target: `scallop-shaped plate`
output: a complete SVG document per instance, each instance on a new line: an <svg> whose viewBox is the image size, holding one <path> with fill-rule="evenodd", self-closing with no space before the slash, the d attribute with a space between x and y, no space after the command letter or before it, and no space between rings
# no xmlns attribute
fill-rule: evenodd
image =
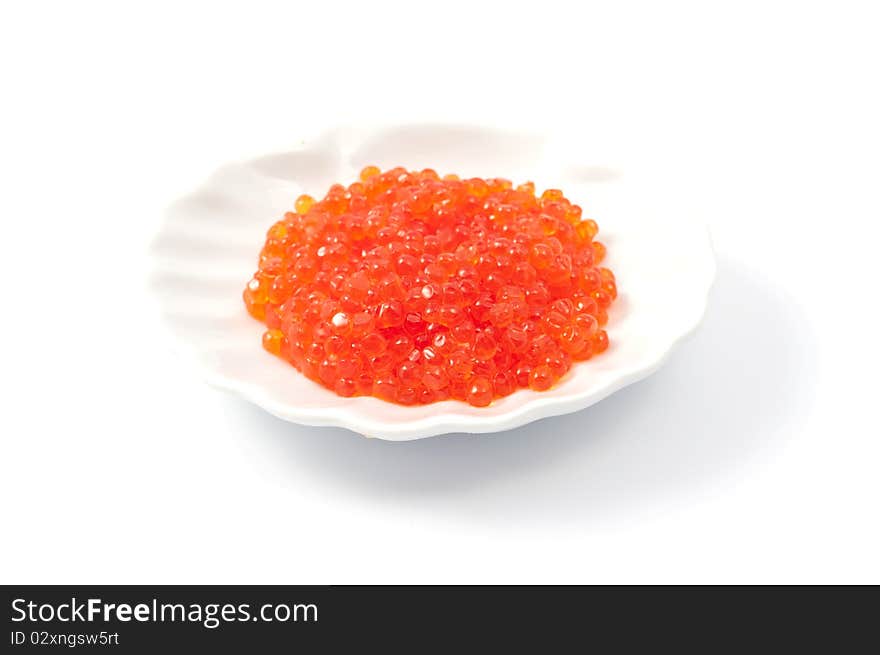
<svg viewBox="0 0 880 655"><path fill-rule="evenodd" d="M639 175L565 134L553 135L462 125L412 125L338 128L304 140L288 150L224 166L211 175L203 185L170 205L151 249L152 272L150 284L165 320L184 353L191 355L209 383L243 397L279 417L298 424L343 427L367 436L391 440L410 440L453 432L486 433L510 429L542 418L581 410L659 369L676 345L701 322L716 268L705 224L677 214L674 204L651 188L651 175ZM422 406L400 406L371 397L342 398L301 375L291 366L261 348L262 325L246 314L240 294L253 272L267 229L289 209L300 192L320 196L334 182L348 183L367 164L424 168L465 176L508 177L517 183L532 179L540 188L560 188L600 225L599 239L608 246L607 264L616 274L620 296L611 308L608 328L611 346L604 354L576 365L553 389L538 393L522 389L481 409L453 400Z"/></svg>

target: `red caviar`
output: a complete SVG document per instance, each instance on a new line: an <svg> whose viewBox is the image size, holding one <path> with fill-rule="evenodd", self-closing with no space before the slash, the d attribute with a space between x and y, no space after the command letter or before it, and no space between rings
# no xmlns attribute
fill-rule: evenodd
<svg viewBox="0 0 880 655"><path fill-rule="evenodd" d="M441 177L433 170L380 169L368 165L350 186L333 185L321 201L303 194L295 201L295 208L269 229L256 272L243 291L244 302L250 314L267 325L262 345L340 396L370 395L402 404L422 404L452 398L483 407L521 387L542 391L551 388L574 364L608 349L607 309L617 296L614 274L602 265L606 247L595 239L599 226L554 188L537 195L531 182L514 187L508 179Z"/></svg>

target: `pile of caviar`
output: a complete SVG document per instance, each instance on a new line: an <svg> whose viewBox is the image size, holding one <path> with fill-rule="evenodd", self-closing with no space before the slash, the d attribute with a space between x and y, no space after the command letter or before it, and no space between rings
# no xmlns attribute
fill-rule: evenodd
<svg viewBox="0 0 880 655"><path fill-rule="evenodd" d="M259 258L259 268L242 293L248 313L266 324L263 347L341 396L369 395L405 405L430 403L452 398L482 407L521 388L546 391L564 376L574 362L590 359L608 348L607 311L617 294L613 272L601 266L606 248L595 239L598 225L554 188L537 195L532 182L515 186L507 179L440 177L434 170L410 171L399 167L384 172L369 165L350 186L333 185L321 201L304 194L295 201L295 208L270 228Z"/></svg>

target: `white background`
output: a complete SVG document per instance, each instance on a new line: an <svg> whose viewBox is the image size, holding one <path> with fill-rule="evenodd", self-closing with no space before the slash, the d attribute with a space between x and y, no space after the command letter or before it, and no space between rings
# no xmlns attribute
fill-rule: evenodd
<svg viewBox="0 0 880 655"><path fill-rule="evenodd" d="M877 281L880 157L876 2L496 3L429 3L145 3L6 3L0 11L0 175L0 265L3 278L0 578L3 583L710 582L880 582ZM658 374L581 413L490 436L454 436L404 444L367 440L340 430L302 428L280 422L238 399L210 390L173 355L145 290L147 248L164 206L225 161L278 149L320 126L373 118L564 126L611 144L619 161L652 167L686 212L706 218L718 249L719 275L704 325Z"/></svg>

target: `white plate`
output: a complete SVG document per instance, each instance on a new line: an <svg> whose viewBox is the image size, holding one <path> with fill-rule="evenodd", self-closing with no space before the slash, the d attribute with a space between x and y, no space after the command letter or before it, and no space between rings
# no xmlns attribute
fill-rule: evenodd
<svg viewBox="0 0 880 655"><path fill-rule="evenodd" d="M301 424L339 426L370 436L392 440L409 440L453 432L484 433L510 429L541 418L581 410L658 369L681 339L694 330L703 316L716 265L705 226L676 214L675 207L658 201L647 178L639 178L624 167L609 167L598 153L574 145L570 135L549 136L457 125L415 125L402 127L340 128L301 142L295 149L220 168L203 186L171 205L152 249L153 269L151 284L168 325L212 385L234 392L281 418ZM268 227L290 209L299 192L320 196L334 182L349 182L367 164L435 169L441 173L535 181L539 188L558 187L600 225L599 239L608 247L607 265L616 273L620 295L611 308L608 329L611 345L607 352L575 367L554 389L539 393L523 389L482 409L455 400L407 408L370 397L342 398L315 383L261 348L262 325L247 315L240 296L254 269Z"/></svg>

